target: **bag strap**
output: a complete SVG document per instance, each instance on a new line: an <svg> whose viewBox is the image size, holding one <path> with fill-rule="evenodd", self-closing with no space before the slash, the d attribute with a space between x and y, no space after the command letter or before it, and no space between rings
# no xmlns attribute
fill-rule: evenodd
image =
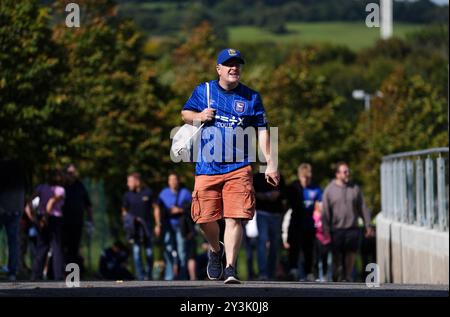
<svg viewBox="0 0 450 317"><path fill-rule="evenodd" d="M207 107L210 108L210 86L209 82L206 82L206 91L207 103Z"/></svg>
<svg viewBox="0 0 450 317"><path fill-rule="evenodd" d="M208 82L206 82L206 91L207 103L207 107L210 108L210 83ZM205 122L203 122L198 128L191 136L187 142L185 143L189 143L192 139L201 129L205 124Z"/></svg>
<svg viewBox="0 0 450 317"><path fill-rule="evenodd" d="M210 108L210 83L208 82L204 83L206 84L206 92L207 104L207 108ZM197 130L192 136L192 137L196 135L195 134L205 125L205 122L203 122Z"/></svg>

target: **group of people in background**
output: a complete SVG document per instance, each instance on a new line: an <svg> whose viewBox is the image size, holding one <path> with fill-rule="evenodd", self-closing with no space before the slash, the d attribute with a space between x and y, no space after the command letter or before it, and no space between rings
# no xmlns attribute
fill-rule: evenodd
<svg viewBox="0 0 450 317"><path fill-rule="evenodd" d="M78 177L78 173L75 165L70 164L63 169L56 169L49 171L42 183L30 190L31 181L27 179L23 166L17 161L1 161L2 180L0 188L0 229L4 226L7 232L8 248L8 279L12 281L16 280L18 274L37 280L45 278L64 279L64 268L66 263L77 263L83 272L83 260L79 252L83 227L86 222L90 229L93 225L92 206L87 190ZM31 269L27 265L26 256L29 251L31 255ZM31 197L25 201L25 196L28 191L32 191Z"/></svg>
<svg viewBox="0 0 450 317"><path fill-rule="evenodd" d="M324 191L312 182L312 168L310 164L304 163L298 167L297 180L286 186L282 177L279 186L274 187L266 182L263 174L255 172L253 179L256 201L256 216L245 224L244 241L248 278L263 280L285 279L309 281L354 281L356 277L354 271L356 256L362 244L375 239L369 211L366 206L360 188L350 181L350 168L344 161L336 164L335 177ZM143 185L140 174L132 172L127 179L128 190L123 197L122 213L124 226L132 252L137 279L153 279L153 247L155 238L162 242L164 262L163 280L182 279L197 279L200 272L197 257L197 240L204 241L191 217L191 192L180 183L177 173L170 173L168 177L168 186L158 194ZM363 259L367 262L375 259L373 242L372 248L368 248ZM281 258L283 248L287 250L287 263L283 269ZM254 254L256 250L256 270L254 267L255 259ZM364 228L359 228L361 220ZM146 265L143 265L143 253Z"/></svg>
<svg viewBox="0 0 450 317"><path fill-rule="evenodd" d="M128 241L132 249L134 266L137 279L153 279L153 246L155 238L161 240L163 245L164 271L164 279L168 280L179 279L196 279L195 264L195 231L194 224L190 216L191 193L187 188L180 186L180 181L177 173L170 173L168 177L168 186L157 194L143 184L140 173L132 173L127 178L128 191L123 195L122 214L124 227ZM142 260L142 251L145 255L145 266Z"/></svg>
<svg viewBox="0 0 450 317"><path fill-rule="evenodd" d="M42 280L45 276L57 280L62 280L65 274L64 270L65 264L72 263L78 264L82 272L84 271L84 264L79 252L83 229L85 223L92 228L93 223L92 205L87 190L78 177L76 166L70 163L64 170L55 169L50 172L46 180L37 186L25 207L25 212L22 218L22 237L20 245L21 255L19 261L21 271L25 270L25 257L28 244L32 254L31 280Z"/></svg>
<svg viewBox="0 0 450 317"><path fill-rule="evenodd" d="M350 168L344 161L336 164L335 177L323 190L312 182L312 166L303 162L298 168L296 181L286 185L283 176L277 188L268 184L262 173L255 173L253 179L256 201L256 215L251 221L244 223L244 241L248 279L270 280L283 279L310 281L355 281L354 265L358 250L363 250L363 263L374 260L374 233L369 212L365 204L361 189L350 180ZM192 280L205 278L208 244L198 232L198 225L193 222L191 215L192 194L181 182L177 173L168 173L167 186L158 193L145 185L139 172L127 175L127 192L123 195L121 212L126 242L117 241L102 252L99 263L99 277L106 279L127 279L150 280L156 278L167 280ZM30 199L23 203L25 211L21 217L19 211L7 214L6 210L19 209L6 205L10 200L0 198L0 224L7 228L9 247L9 277L14 281L17 270L29 272L32 280L47 278L64 279L64 266L68 263L78 263L83 270L83 259L79 253L83 227L87 224L89 228L93 226L92 206L88 192L79 178L75 165L70 164L63 170L53 170L45 181L36 187ZM162 245L163 265L161 274L153 272L155 245L158 241ZM31 269L26 268L25 253L31 251L32 265ZM135 270L129 270L129 254L131 254ZM16 242L13 237L16 229L18 234Z"/></svg>
<svg viewBox="0 0 450 317"><path fill-rule="evenodd" d="M298 167L297 179L289 185L285 184L282 177L279 188L274 188L267 183L262 174L257 174L253 177L256 194L256 217L246 225L245 240L248 276L255 279L253 253L256 248L259 279L267 280L284 278L292 280L313 281L354 281L356 277L354 273L356 255L361 246L372 245L364 248L365 253L364 262L375 261L374 234L369 211L366 206L360 188L350 180L350 170L347 162L336 163L335 177L326 187L324 191L312 182L312 168L310 164L304 163ZM283 267L279 258L281 244L287 251L287 262ZM365 229L362 235L359 223L360 219ZM333 265L329 266L330 261Z"/></svg>

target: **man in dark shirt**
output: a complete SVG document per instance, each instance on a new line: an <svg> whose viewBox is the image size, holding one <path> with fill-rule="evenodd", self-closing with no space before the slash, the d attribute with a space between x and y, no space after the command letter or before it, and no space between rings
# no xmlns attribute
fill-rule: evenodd
<svg viewBox="0 0 450 317"><path fill-rule="evenodd" d="M65 202L63 208L63 247L65 262L68 263L76 263L81 266L82 262L79 253L79 251L83 228L85 211L87 212L88 227L92 227L93 222L92 207L88 192L83 184L79 179L77 170L74 164L69 164L66 169L66 178L67 182L65 186Z"/></svg>
<svg viewBox="0 0 450 317"><path fill-rule="evenodd" d="M290 185L288 191L289 201L292 209L292 213L288 233L288 241L287 246L289 250L289 257L290 275L296 278L298 275L298 259L301 250L304 260L303 267L305 276L301 276L301 280L310 282L314 281L313 268L313 254L316 230L313 218L313 213L316 208L320 208L320 204L322 195L321 189L311 183L312 177L312 169L311 165L307 163L303 163L298 167L297 174L298 179Z"/></svg>
<svg viewBox="0 0 450 317"><path fill-rule="evenodd" d="M253 178L253 184L255 189L256 205L256 217L258 232L258 244L257 253L259 272L259 279L265 280L274 278L277 260L277 254L281 241L281 225L283 214L285 210L283 203L285 185L282 177L280 180L280 184L276 187L269 184L265 179L265 175L261 173L256 173ZM269 248L267 251L267 243L269 243Z"/></svg>
<svg viewBox="0 0 450 317"><path fill-rule="evenodd" d="M123 195L122 213L125 229L130 244L132 244L133 258L135 266L135 271L139 280L152 279L153 259L152 226L152 207L154 211L155 223L155 236L160 236L161 224L160 209L152 191L150 188L143 186L140 173L131 173L127 179L127 184L129 191ZM144 247L147 263L147 267L144 269L142 264L141 253L142 246Z"/></svg>

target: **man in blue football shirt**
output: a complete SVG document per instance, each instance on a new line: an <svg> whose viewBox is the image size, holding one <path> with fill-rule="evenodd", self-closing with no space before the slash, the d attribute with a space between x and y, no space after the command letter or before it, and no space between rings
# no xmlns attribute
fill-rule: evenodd
<svg viewBox="0 0 450 317"><path fill-rule="evenodd" d="M270 143L265 112L259 93L240 83L241 68L245 62L239 51L234 49L224 49L218 54L216 68L219 80L209 81L209 104L207 100L207 84L203 83L197 86L182 110L182 117L185 123L201 122L206 124L202 130L198 159L196 165L195 187L192 196L191 214L194 221L200 224L202 231L210 246L207 274L210 279L216 280L224 276L225 283L240 283L236 273L235 266L243 231L242 222L253 218L255 210L255 202L251 164L248 146L251 142L247 139L240 143L238 133L249 128L257 129L259 145L267 163L265 174L267 181L277 186L280 178L275 162L270 152ZM225 219L224 243L219 241L219 227L216 220ZM225 253L226 259L225 271L222 265L222 258Z"/></svg>
<svg viewBox="0 0 450 317"><path fill-rule="evenodd" d="M178 278L184 280L188 279L187 264L186 242L183 233L183 225L185 209L190 209L191 199L191 193L187 188L181 187L178 175L173 172L168 175L168 187L164 188L159 195L159 203L162 208L162 218L164 249L165 273L164 280L174 280L174 274L173 269L175 264L179 264L179 271ZM176 250L176 257L173 255Z"/></svg>

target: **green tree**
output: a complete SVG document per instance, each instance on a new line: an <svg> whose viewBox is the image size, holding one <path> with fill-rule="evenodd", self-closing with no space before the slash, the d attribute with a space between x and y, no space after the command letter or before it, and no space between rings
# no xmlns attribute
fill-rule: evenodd
<svg viewBox="0 0 450 317"><path fill-rule="evenodd" d="M112 2L107 0L88 0L79 2L82 11L90 14L83 17L81 27L77 29L70 29L59 24L55 29L55 41L66 48L65 60L69 69L64 81L64 87L68 102L76 114L66 125L76 127L77 134L68 142L73 150L70 156L66 156L64 160L69 161L74 160L79 162L82 170L92 177L105 180L106 194L108 198L107 205L112 230L116 235L120 227L120 216L121 196L125 188L126 174L132 171L142 172L145 182L153 187L161 185L164 162L167 153L162 145L167 145L166 136L163 132L165 124L162 109L163 105L158 95L153 65L143 60L143 37L131 20L118 18L116 8ZM65 2L61 1L56 4L56 10L62 10Z"/></svg>
<svg viewBox="0 0 450 317"><path fill-rule="evenodd" d="M61 79L65 71L62 62L62 48L52 41L52 32L48 25L49 17L48 10L39 6L38 1L29 1L25 2L7 0L0 2L0 156L24 160L27 166L37 168L54 161L67 150L65 144L72 131L68 130L62 123L63 119L70 116L71 110L65 107L64 96L61 92Z"/></svg>
<svg viewBox="0 0 450 317"><path fill-rule="evenodd" d="M353 165L359 177L363 182L369 205L376 211L380 211L380 165L383 156L393 153L431 148L448 146L448 129L447 104L445 99L439 93L438 89L424 80L420 75L408 76L403 67L399 67L382 85L381 90L383 96L372 101L370 112L362 114L353 136L357 139L358 154L353 156Z"/></svg>
<svg viewBox="0 0 450 317"><path fill-rule="evenodd" d="M311 71L311 66L317 56L314 50L295 50L290 57L270 74L263 90L261 90L270 125L279 128L279 158L282 171L285 175L294 177L297 166L302 162L310 162L314 167L315 180L326 182L329 177L329 172L333 162L346 156L350 152L345 143L345 137L351 129L350 122L340 119L339 110L342 106L342 99L328 88L328 79L322 76L315 76Z"/></svg>

